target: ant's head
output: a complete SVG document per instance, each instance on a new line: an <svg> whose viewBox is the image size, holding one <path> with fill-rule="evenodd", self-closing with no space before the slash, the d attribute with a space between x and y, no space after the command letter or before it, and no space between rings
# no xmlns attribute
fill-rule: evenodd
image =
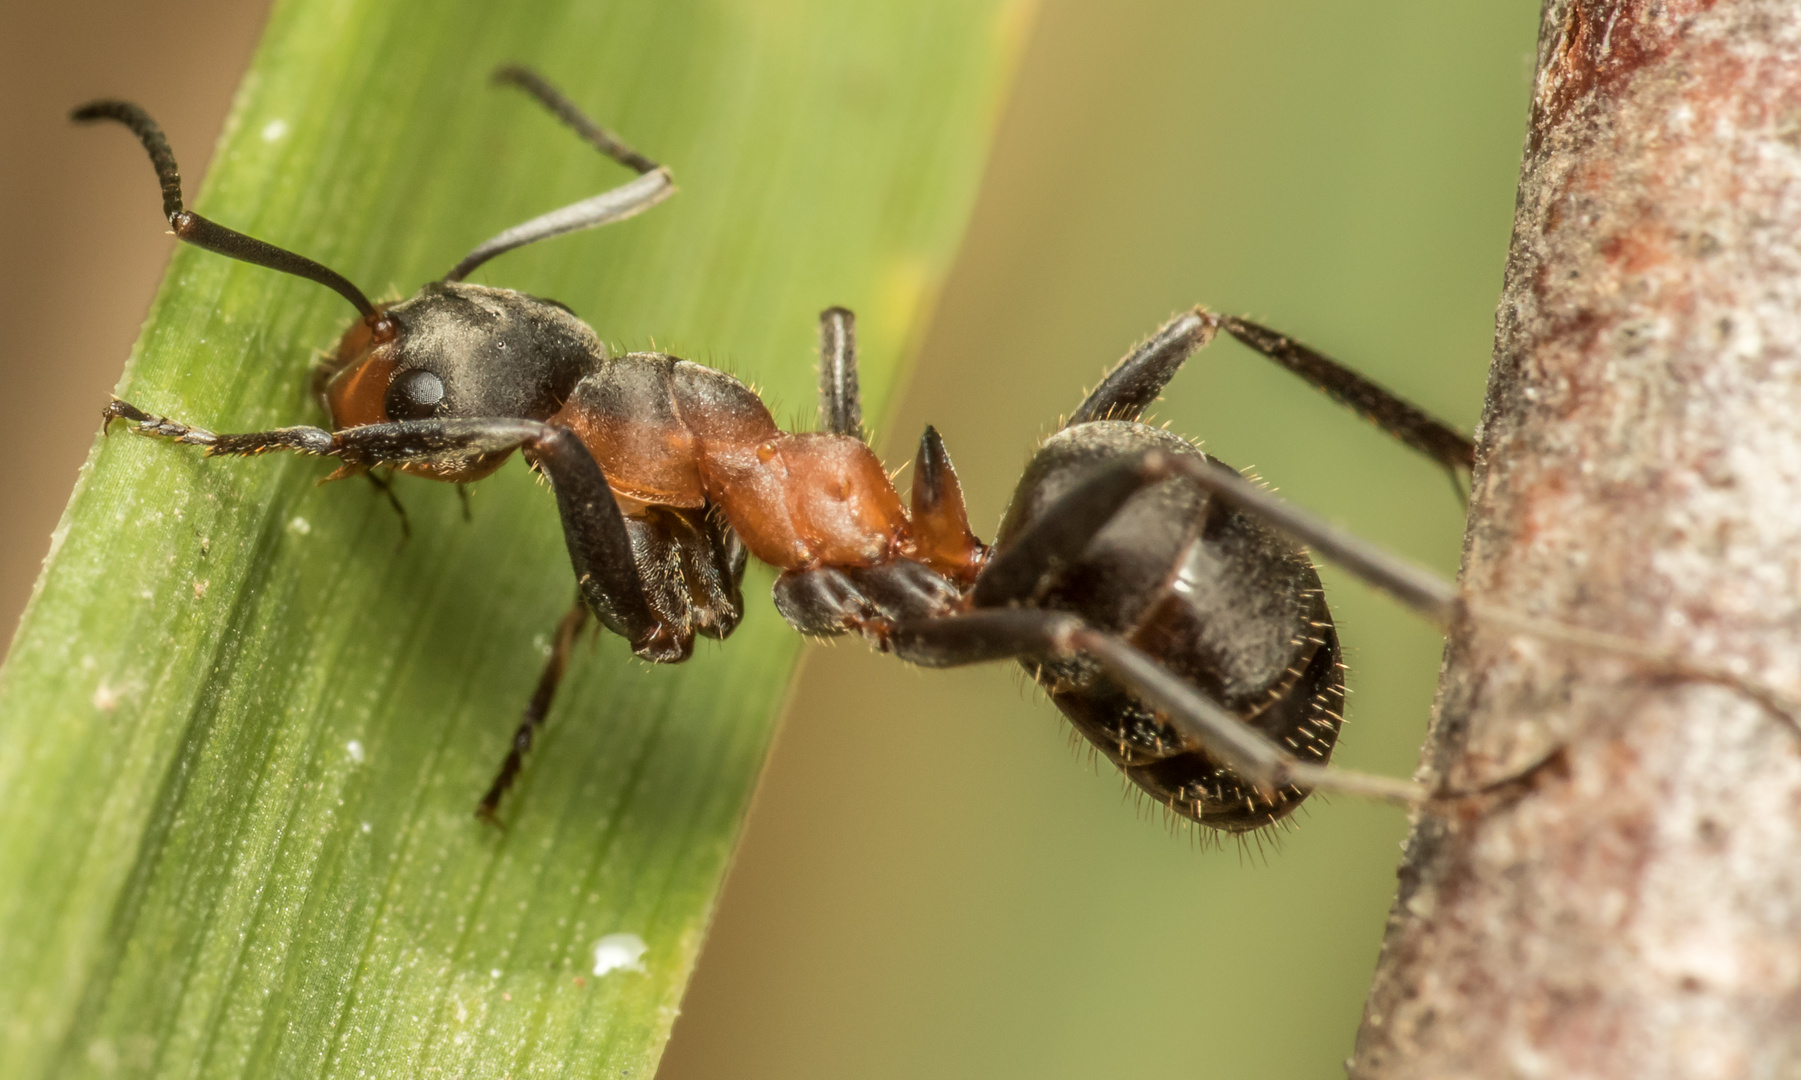
<svg viewBox="0 0 1801 1080"><path fill-rule="evenodd" d="M460 283L440 282L428 286L415 298L380 309L378 319L355 322L342 338L323 387L324 402L336 429L390 421L475 418L546 419L560 408L581 376L606 356L593 331L561 305L513 291Z"/></svg>

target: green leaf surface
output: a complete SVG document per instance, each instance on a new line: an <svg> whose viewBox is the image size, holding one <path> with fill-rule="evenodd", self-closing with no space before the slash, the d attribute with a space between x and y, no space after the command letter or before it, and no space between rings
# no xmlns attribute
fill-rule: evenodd
<svg viewBox="0 0 1801 1080"><path fill-rule="evenodd" d="M538 751L494 830L472 816L536 676L572 585L553 503L517 461L471 490L471 522L449 486L402 480L413 539L367 484L317 484L329 467L306 459L207 460L191 449L116 434L95 444L0 679L0 1076L648 1076L662 1051L786 691L801 642L767 605L768 572L747 576L748 620L726 645L704 643L686 666L650 668L608 635L579 654ZM195 207L211 218L320 259L380 297L404 296L498 229L626 178L517 93L491 89L485 74L502 60L534 64L601 120L676 173L680 196L633 221L501 257L473 278L565 301L616 348L658 348L730 370L758 387L782 420L812 423L814 313L834 302L858 309L868 414L880 417L960 235L1027 8L1022 2L766 0L452 2L287 0L277 5ZM308 369L349 321L343 301L316 285L186 248L177 253L118 391L142 407L224 431L320 421ZM642 969L596 973L595 943L616 932L643 938ZM154 222L156 191L146 164L131 190Z"/></svg>

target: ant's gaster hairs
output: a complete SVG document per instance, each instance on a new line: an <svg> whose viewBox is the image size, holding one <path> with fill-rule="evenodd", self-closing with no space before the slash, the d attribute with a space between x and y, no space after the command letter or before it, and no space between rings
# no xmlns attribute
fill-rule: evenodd
<svg viewBox="0 0 1801 1080"><path fill-rule="evenodd" d="M225 227L184 208L180 177L175 158L160 127L141 107L121 100L97 100L74 109L70 118L80 123L111 119L128 127L138 138L149 155L161 185L164 212L176 235L186 242L219 254L311 280L335 290L357 308L367 322L375 325L382 317L362 291L337 272L295 253Z"/></svg>

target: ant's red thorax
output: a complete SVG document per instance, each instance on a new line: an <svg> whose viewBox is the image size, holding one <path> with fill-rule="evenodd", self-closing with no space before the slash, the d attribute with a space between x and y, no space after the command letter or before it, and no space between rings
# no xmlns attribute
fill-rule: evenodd
<svg viewBox="0 0 1801 1080"><path fill-rule="evenodd" d="M783 569L799 569L813 565L874 566L894 555L909 536L909 523L900 499L879 460L865 444L851 436L822 433L790 434L777 432L753 445L711 446L701 468L712 498L724 508L729 521L755 556Z"/></svg>
<svg viewBox="0 0 1801 1080"><path fill-rule="evenodd" d="M864 566L892 557L909 537L908 515L879 460L860 440L843 435L782 433L764 407L748 394L682 393L683 380L675 378L672 409L618 410L598 395L577 394L548 422L573 430L599 462L616 494L637 503L692 508L711 502L718 507L753 556L785 571L817 565Z"/></svg>

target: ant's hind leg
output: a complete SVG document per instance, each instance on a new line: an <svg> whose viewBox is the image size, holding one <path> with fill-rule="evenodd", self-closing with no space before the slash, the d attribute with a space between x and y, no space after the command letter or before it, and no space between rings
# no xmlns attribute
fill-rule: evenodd
<svg viewBox="0 0 1801 1080"><path fill-rule="evenodd" d="M1225 464L1210 458L1173 456L1154 451L1137 460L1142 471L1152 477L1182 474L1221 500L1260 519L1371 586L1386 593L1431 621L1447 627L1463 611L1453 583L1350 533L1256 485Z"/></svg>
<svg viewBox="0 0 1801 1080"><path fill-rule="evenodd" d="M1260 488L1223 463L1201 455L1187 456L1153 450L1105 464L1044 512L984 568L971 594L975 608L995 608L1029 599L1079 554L1128 499L1145 487L1179 475L1193 481L1215 497L1257 517L1437 623L1448 626L1460 610L1454 586L1436 575L1350 534Z"/></svg>
<svg viewBox="0 0 1801 1080"><path fill-rule="evenodd" d="M585 600L578 594L574 606L559 622L547 661L533 694L515 731L510 748L490 787L479 803L476 812L483 820L495 821L499 803L522 769L524 756L531 749L537 730L543 725L567 667L576 640L589 615Z"/></svg>
<svg viewBox="0 0 1801 1080"><path fill-rule="evenodd" d="M1452 474L1454 485L1458 470L1468 471L1474 464L1474 443L1457 430L1361 374L1275 331L1245 319L1215 315L1218 326L1253 350L1270 359L1365 418L1402 443L1432 459Z"/></svg>
<svg viewBox="0 0 1801 1080"><path fill-rule="evenodd" d="M1197 307L1172 319L1115 365L1068 419L1064 427L1104 420L1136 421L1154 401L1191 354L1211 341L1217 329L1216 317Z"/></svg>
<svg viewBox="0 0 1801 1080"><path fill-rule="evenodd" d="M1755 700L1787 723L1801 731L1801 703L1791 694L1717 665L1688 659L1618 635L1539 619L1460 597L1453 583L1351 534L1253 484L1227 466L1209 459L1163 457L1140 464L1151 476L1174 472L1188 477L1218 497L1258 517L1337 565L1445 628L1461 618L1577 648L1634 659L1673 678L1709 682L1732 688Z"/></svg>
<svg viewBox="0 0 1801 1080"><path fill-rule="evenodd" d="M854 314L841 306L822 311L819 318L819 404L821 431L864 439L859 397Z"/></svg>
<svg viewBox="0 0 1801 1080"><path fill-rule="evenodd" d="M994 553L977 577L970 597L975 608L994 608L1029 601L1065 567L1074 563L1093 538L1138 490L1165 477L1152 475L1145 467L1145 455L1137 455L1105 464L1042 513L1008 545Z"/></svg>
<svg viewBox="0 0 1801 1080"><path fill-rule="evenodd" d="M897 656L923 667L946 667L1024 657L1055 661L1082 654L1092 658L1141 701L1162 713L1184 737L1246 782L1270 793L1291 784L1315 790L1333 791L1407 805L1426 802L1426 791L1412 782L1303 762L1122 638L1094 628L1071 613L1041 609L978 610L939 618L902 621L893 626L887 639Z"/></svg>
<svg viewBox="0 0 1801 1080"><path fill-rule="evenodd" d="M1474 453L1472 440L1400 396L1351 369L1275 331L1251 321L1195 308L1174 318L1120 361L1073 413L1065 426L1110 419L1137 420L1194 351L1207 345L1219 328L1372 422L1403 443L1429 457L1453 474L1472 468Z"/></svg>

